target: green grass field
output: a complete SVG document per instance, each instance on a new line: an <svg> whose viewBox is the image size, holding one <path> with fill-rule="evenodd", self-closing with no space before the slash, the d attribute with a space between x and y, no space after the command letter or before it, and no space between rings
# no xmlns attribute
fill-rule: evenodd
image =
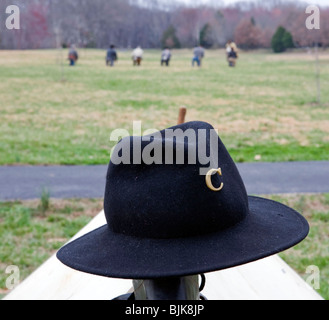
<svg viewBox="0 0 329 320"><path fill-rule="evenodd" d="M47 51L0 51L0 137L0 165L45 164L105 164L109 162L111 147L110 136L113 130L123 128L132 133L134 121L142 121L143 130L154 128L160 130L176 124L180 106L188 107L187 121L200 120L208 122L218 129L222 139L236 162L276 161L329 160L329 53L321 53L321 70L322 104L316 104L315 65L313 56L302 52L296 52L277 55L266 52L242 53L235 69L228 68L223 51L208 51L202 69L191 67L191 52L186 50L175 51L170 68L160 67L160 51L147 51L141 68L133 68L129 52L119 52L119 61L115 68L105 68L105 52L98 50L81 50L79 64L71 69L65 60L66 52ZM0 203L0 271L12 264L20 267L22 280L27 276L86 224L103 207L100 200L53 201L45 212L38 201L29 202ZM289 205L305 215L312 227L310 237L298 246L281 255L303 277L307 280L306 267L316 264L321 270L321 288L319 292L324 298L329 299L328 237L329 195L270 196ZM5 287L6 274L0 272L0 297L8 292Z"/></svg>
<svg viewBox="0 0 329 320"><path fill-rule="evenodd" d="M0 298L9 292L6 287L6 281L9 275L5 273L6 268L11 265L15 265L19 267L20 271L20 281L22 281L28 276L52 255L58 251L58 249L89 223L92 218L101 211L103 205L100 199L74 199L70 200L51 200L47 210L43 210L41 201L32 201L0 203Z"/></svg>
<svg viewBox="0 0 329 320"><path fill-rule="evenodd" d="M321 65L322 105L315 104L316 94L314 57L306 53L290 53L279 55L263 52L242 53L236 69L228 68L223 51L208 51L202 69L191 68L191 52L187 50L174 51L171 68L160 67L160 51L147 51L141 68L133 68L129 52L119 52L119 63L113 69L105 67L105 52L98 50L80 50L80 63L74 68L70 68L65 60L66 52L51 51L0 51L0 83L1 93L0 110L1 114L0 131L0 164L108 164L111 149L110 136L113 129L122 128L132 131L133 121L142 121L143 130L154 128L160 130L176 124L179 106L188 107L187 121L200 120L208 122L219 129L220 135L236 162L255 161L255 156L260 155L262 161L329 160L329 146L329 53L321 53ZM63 69L59 61L64 61Z"/></svg>

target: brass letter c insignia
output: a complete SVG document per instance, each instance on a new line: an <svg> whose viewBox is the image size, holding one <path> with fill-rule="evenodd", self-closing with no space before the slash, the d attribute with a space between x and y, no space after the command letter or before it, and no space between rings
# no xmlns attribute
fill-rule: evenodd
<svg viewBox="0 0 329 320"><path fill-rule="evenodd" d="M224 186L224 182L223 184L222 182L219 188L215 188L213 185L212 180L212 176L215 174L219 174L219 176L222 176L222 172L221 168L217 169L212 169L207 173L206 177L206 181L207 187L211 190L215 192L218 192L222 190Z"/></svg>

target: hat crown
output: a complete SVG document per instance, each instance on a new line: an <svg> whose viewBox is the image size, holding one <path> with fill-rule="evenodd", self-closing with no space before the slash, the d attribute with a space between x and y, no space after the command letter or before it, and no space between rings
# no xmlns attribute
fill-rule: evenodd
<svg viewBox="0 0 329 320"><path fill-rule="evenodd" d="M146 137L132 137L124 138L115 148L108 170L104 204L105 215L109 226L113 232L135 237L159 239L166 239L197 236L208 234L232 227L244 219L249 213L248 196L243 182L236 166L218 135L213 139L214 128L210 125L202 122L192 122L170 128ZM221 177L218 173L210 178L212 189L207 185L205 175L200 174L200 169L206 172L212 169L220 169ZM177 139L178 133L183 133L183 139ZM211 167L204 160L210 160ZM117 161L121 156L122 164ZM122 157L126 151L126 158Z"/></svg>

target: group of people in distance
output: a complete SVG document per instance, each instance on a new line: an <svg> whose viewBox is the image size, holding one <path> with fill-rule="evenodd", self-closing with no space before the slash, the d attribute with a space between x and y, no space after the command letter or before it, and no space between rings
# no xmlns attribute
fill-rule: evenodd
<svg viewBox="0 0 329 320"><path fill-rule="evenodd" d="M117 61L118 60L118 56L114 45L110 45L109 49L107 50L106 61L106 65L109 66L113 67L116 60ZM133 65L136 66L140 66L142 61L144 52L139 45L137 48L133 50L132 55Z"/></svg>
<svg viewBox="0 0 329 320"><path fill-rule="evenodd" d="M228 41L226 45L226 49L227 59L230 67L236 67L236 61L238 58L238 49L236 45L233 41ZM202 67L202 61L205 55L205 51L203 47L199 45L195 47L193 51L192 66L193 68L196 62L198 67ZM118 59L118 55L116 49L114 45L110 45L106 55L106 65L113 67L115 63ZM139 46L133 50L132 55L133 66L141 66L143 58L144 52L140 46ZM167 47L161 52L161 66L169 66L172 55L171 50ZM70 66L74 66L78 58L78 54L75 46L72 46L69 52L69 56Z"/></svg>
<svg viewBox="0 0 329 320"><path fill-rule="evenodd" d="M133 66L141 66L141 65L143 58L144 52L140 46L138 46L138 47L134 49L131 56L133 62ZM118 56L114 45L110 45L110 46L107 52L106 61L107 66L114 66L114 62L118 59ZM169 48L165 48L162 53L161 58L161 66L166 65L168 67L171 59L171 52Z"/></svg>

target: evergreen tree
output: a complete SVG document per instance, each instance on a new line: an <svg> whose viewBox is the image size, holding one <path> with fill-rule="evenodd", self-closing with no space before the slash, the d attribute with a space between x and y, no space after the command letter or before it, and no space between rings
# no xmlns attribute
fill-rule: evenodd
<svg viewBox="0 0 329 320"><path fill-rule="evenodd" d="M284 48L283 42L282 40L285 33L285 30L281 25L277 30L272 39L272 48L275 53L280 53L285 51L285 46Z"/></svg>
<svg viewBox="0 0 329 320"><path fill-rule="evenodd" d="M282 39L282 40L284 47L288 49L296 47L294 45L294 43L293 38L291 33L287 31L286 31Z"/></svg>
<svg viewBox="0 0 329 320"><path fill-rule="evenodd" d="M167 47L172 49L173 48L181 48L181 45L179 40L176 34L176 30L171 24L168 28L163 34L161 43L163 48Z"/></svg>
<svg viewBox="0 0 329 320"><path fill-rule="evenodd" d="M213 46L213 42L211 38L212 28L211 30L211 25L208 23L204 25L200 32L200 45L206 48L210 48Z"/></svg>
<svg viewBox="0 0 329 320"><path fill-rule="evenodd" d="M286 49L295 47L294 46L293 38L291 34L291 33L281 26L280 25L277 30L272 39L272 48L275 53L280 53L286 51Z"/></svg>

